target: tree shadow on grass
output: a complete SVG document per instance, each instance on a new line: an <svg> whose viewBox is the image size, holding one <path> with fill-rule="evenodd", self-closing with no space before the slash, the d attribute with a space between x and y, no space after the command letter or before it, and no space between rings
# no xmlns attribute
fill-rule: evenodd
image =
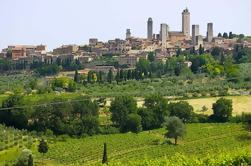
<svg viewBox="0 0 251 166"><path fill-rule="evenodd" d="M251 141L251 134L243 134L239 136L236 138L241 141Z"/></svg>

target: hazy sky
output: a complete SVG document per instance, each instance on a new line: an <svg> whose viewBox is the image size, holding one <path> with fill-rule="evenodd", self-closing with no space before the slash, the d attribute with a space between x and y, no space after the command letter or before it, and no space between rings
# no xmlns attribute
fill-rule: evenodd
<svg viewBox="0 0 251 166"><path fill-rule="evenodd" d="M200 34L206 35L206 26L207 22L213 22L215 34L222 31L240 33L251 35L251 0L0 0L0 48L4 48L8 45L15 44L47 44L50 50L63 44L83 44L88 43L88 39L92 37L96 37L100 40L106 40L116 38L125 38L126 28L130 28L133 36L146 37L146 22L148 17L152 17L154 22L154 30L156 34L160 30L159 23L166 23L170 26L170 30L176 31L181 30L181 13L184 8L188 7L191 13L191 24L200 24Z"/></svg>

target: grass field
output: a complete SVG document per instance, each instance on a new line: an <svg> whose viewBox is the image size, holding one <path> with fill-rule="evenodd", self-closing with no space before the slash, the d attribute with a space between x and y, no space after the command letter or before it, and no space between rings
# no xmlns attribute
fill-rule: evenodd
<svg viewBox="0 0 251 166"><path fill-rule="evenodd" d="M244 112L248 113L247 112L251 113L251 98L250 94L249 96L229 96L224 98L231 99L233 102L233 115L242 114L240 113ZM208 109L209 110L205 113L208 114L212 114L212 104L216 102L219 97L211 97L210 98L206 98L190 99L185 101L187 101L194 107L194 111L198 113L199 113L203 106L206 106Z"/></svg>
<svg viewBox="0 0 251 166"><path fill-rule="evenodd" d="M145 158L152 159L156 159L165 157L169 158L177 153L183 154L189 157L198 157L202 158L208 155L218 156L220 154L226 152L233 152L244 151L251 152L251 133L245 130L242 125L238 124L187 124L187 133L185 137L179 140L179 145L177 146L168 144L164 144L164 139L163 135L166 131L163 129L143 132L138 134L129 133L123 134L106 135L96 136L78 139L69 138L62 142L57 141L49 144L49 152L45 155L48 165L67 165L96 165L102 162L103 144L106 141L108 150L108 159L112 162L120 162L125 163L132 160L141 160ZM41 155L37 153L35 149L33 149L36 163L41 161Z"/></svg>

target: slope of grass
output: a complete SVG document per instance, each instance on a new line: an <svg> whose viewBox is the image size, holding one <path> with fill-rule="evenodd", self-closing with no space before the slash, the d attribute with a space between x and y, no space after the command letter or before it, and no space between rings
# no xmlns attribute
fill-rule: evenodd
<svg viewBox="0 0 251 166"><path fill-rule="evenodd" d="M132 160L138 160L143 158L156 159L166 156L168 158L172 156L176 153L180 153L192 157L203 157L209 154L216 156L226 151L231 152L242 150L251 151L251 133L244 130L242 125L236 124L187 124L187 134L183 139L179 140L179 145L177 146L167 144L163 144L164 140L163 135L165 131L164 129L143 132L138 134L131 133L102 136L97 136L79 139L68 139L64 142L57 142L50 144L50 149L46 156L47 160L64 165L95 165L101 162L103 150L103 143L106 142L108 147L108 157L109 161L125 163ZM41 159L41 157L38 153L36 158Z"/></svg>

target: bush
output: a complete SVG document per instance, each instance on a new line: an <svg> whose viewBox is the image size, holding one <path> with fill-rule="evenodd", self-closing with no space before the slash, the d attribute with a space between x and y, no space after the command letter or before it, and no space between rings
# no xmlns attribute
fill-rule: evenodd
<svg viewBox="0 0 251 166"><path fill-rule="evenodd" d="M111 134L115 134L120 133L120 130L118 128L108 125L110 126L103 126L99 127L99 133L102 134L107 135Z"/></svg>
<svg viewBox="0 0 251 166"><path fill-rule="evenodd" d="M15 166L31 166L33 165L33 161L32 152L30 150L26 149L22 150L22 151L19 157L18 158L16 163Z"/></svg>
<svg viewBox="0 0 251 166"><path fill-rule="evenodd" d="M216 103L213 104L213 113L212 118L217 122L227 122L232 115L232 111L233 109L232 104L232 100L221 98L217 100Z"/></svg>
<svg viewBox="0 0 251 166"><path fill-rule="evenodd" d="M141 118L138 114L129 114L127 118L126 129L127 131L131 131L135 133L140 133L138 132L142 131Z"/></svg>
<svg viewBox="0 0 251 166"><path fill-rule="evenodd" d="M180 101L176 103L171 103L168 105L168 109L170 113L170 116L175 116L179 118L184 122L191 122L192 115L193 111L193 107L191 105L190 106L188 102L184 101Z"/></svg>

